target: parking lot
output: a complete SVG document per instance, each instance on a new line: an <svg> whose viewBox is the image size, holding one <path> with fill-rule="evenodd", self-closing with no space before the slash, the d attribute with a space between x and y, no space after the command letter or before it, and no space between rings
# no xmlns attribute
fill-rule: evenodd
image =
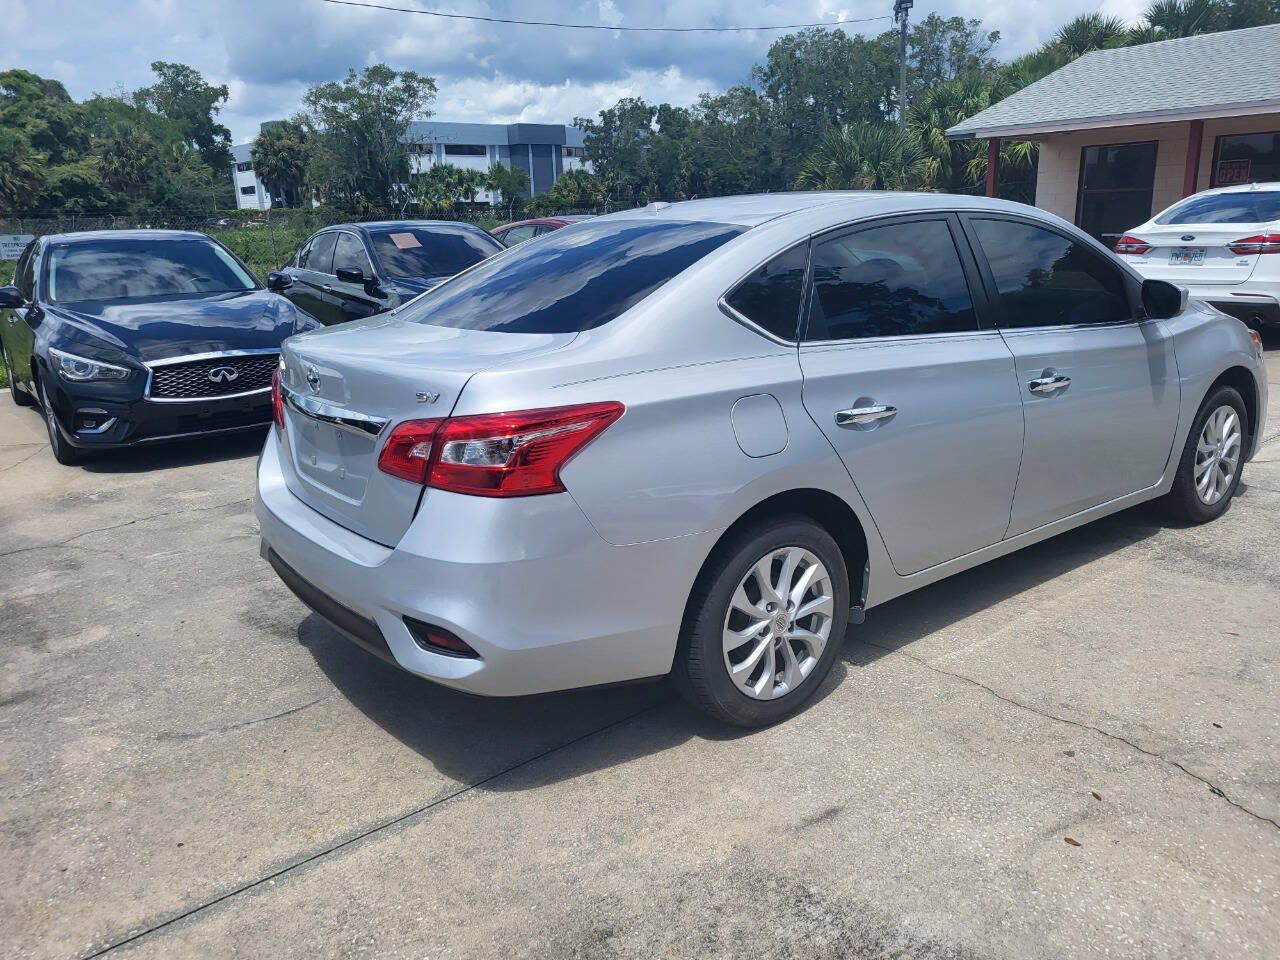
<svg viewBox="0 0 1280 960"><path fill-rule="evenodd" d="M1280 957L1280 337L1270 336L1270 440L1245 473L1242 493L1221 522L1189 529L1168 525L1155 507L1130 510L871 611L812 708L771 729L739 734L698 718L661 683L500 702L459 696L397 671L340 638L294 599L260 558L251 495L260 436L103 457L77 469L52 462L38 413L0 404L0 627L4 639L0 694L0 926L5 956L540 957Z"/></svg>

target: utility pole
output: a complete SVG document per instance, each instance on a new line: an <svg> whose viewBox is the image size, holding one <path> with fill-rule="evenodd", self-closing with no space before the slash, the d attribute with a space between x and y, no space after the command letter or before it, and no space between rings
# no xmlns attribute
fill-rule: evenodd
<svg viewBox="0 0 1280 960"><path fill-rule="evenodd" d="M899 126L905 128L907 117L906 67L906 50L908 26L908 11L913 7L913 0L895 0L894 11L894 19L899 25Z"/></svg>

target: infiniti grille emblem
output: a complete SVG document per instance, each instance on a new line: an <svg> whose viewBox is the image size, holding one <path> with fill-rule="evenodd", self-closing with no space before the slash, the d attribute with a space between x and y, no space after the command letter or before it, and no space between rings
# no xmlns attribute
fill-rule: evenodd
<svg viewBox="0 0 1280 960"><path fill-rule="evenodd" d="M207 379L215 383L228 383L238 378L238 371L235 367L229 366L217 366L208 370L206 374Z"/></svg>
<svg viewBox="0 0 1280 960"><path fill-rule="evenodd" d="M308 366L306 374L306 382L313 393L319 393L321 380L320 373L317 367L313 364Z"/></svg>

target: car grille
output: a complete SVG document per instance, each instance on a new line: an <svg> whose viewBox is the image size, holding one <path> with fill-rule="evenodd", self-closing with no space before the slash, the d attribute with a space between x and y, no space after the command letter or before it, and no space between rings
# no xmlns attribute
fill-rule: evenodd
<svg viewBox="0 0 1280 960"><path fill-rule="evenodd" d="M152 368L149 396L153 399L170 400L186 400L214 398L270 388L273 371L278 363L277 353L208 358L199 360L158 365Z"/></svg>

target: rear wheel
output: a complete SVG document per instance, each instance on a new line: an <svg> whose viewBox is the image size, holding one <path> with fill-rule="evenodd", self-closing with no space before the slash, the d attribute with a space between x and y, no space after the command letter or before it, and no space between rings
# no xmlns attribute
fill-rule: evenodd
<svg viewBox="0 0 1280 960"><path fill-rule="evenodd" d="M30 406L34 404L33 398L27 393L18 387L14 375L7 351L0 345L0 355L3 355L3 359L9 390L14 403L19 406Z"/></svg>
<svg viewBox="0 0 1280 960"><path fill-rule="evenodd" d="M1242 472L1247 422L1244 402L1239 393L1231 387L1221 386L1212 391L1200 408L1189 432L1168 501L1171 511L1180 519L1197 524L1214 520L1227 510L1239 484Z"/></svg>
<svg viewBox="0 0 1280 960"><path fill-rule="evenodd" d="M718 720L741 726L760 726L780 720L805 704L828 674L843 643L849 608L849 578L839 546L823 528L804 516L778 518L746 529L724 545L699 578L690 600L674 670L678 688L693 705Z"/></svg>
<svg viewBox="0 0 1280 960"><path fill-rule="evenodd" d="M83 452L72 446L65 440L57 423L53 408L46 389L42 382L39 387L42 411L44 415L51 448L54 457L57 462L64 465L75 465L81 462L83 458Z"/></svg>

